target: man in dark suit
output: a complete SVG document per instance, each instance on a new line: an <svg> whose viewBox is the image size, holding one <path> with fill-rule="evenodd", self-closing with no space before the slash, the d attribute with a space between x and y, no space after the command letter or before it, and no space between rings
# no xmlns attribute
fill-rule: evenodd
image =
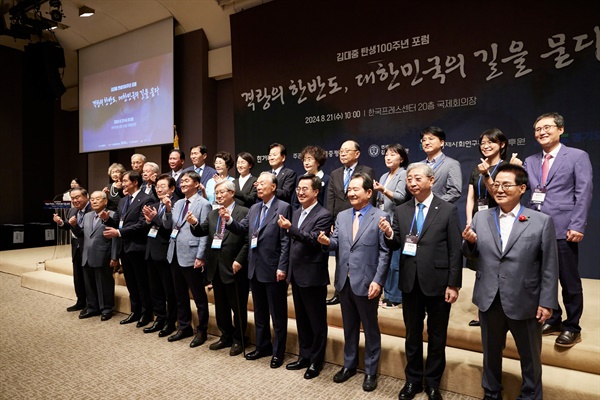
<svg viewBox="0 0 600 400"><path fill-rule="evenodd" d="M392 228L387 220L382 219L379 225L381 230L385 233L386 243L392 251L401 249L399 289L403 292L403 315L406 328L406 340L405 345L407 364L405 369L406 383L399 394L399 399L410 399L423 390L423 380L429 400L438 400L442 398L438 388L445 368L445 351L448 323L451 305L457 300L462 280L462 266L461 235L457 207L433 195L434 172L431 167L423 163L413 163L407 167L407 188L414 197L414 201L407 202L395 208ZM428 354L425 366L423 359L423 328L425 315L427 314Z"/></svg>
<svg viewBox="0 0 600 400"><path fill-rule="evenodd" d="M178 198L184 198L183 194L180 188L180 181L184 171L183 166L185 162L185 154L182 150L178 149L172 149L169 155L168 163L170 168L169 174L173 177L176 183L176 188L175 193Z"/></svg>
<svg viewBox="0 0 600 400"><path fill-rule="evenodd" d="M530 207L551 216L555 225L559 259L559 277L562 290L562 297L567 316L563 320L560 305L555 308L552 316L543 327L543 335L558 334L555 345L563 347L571 347L581 341L581 327L579 323L583 310L583 290L578 268L578 243L583 240L588 214L592 199L592 168L588 154L582 150L565 146L560 143L560 137L564 131L564 119L559 113L547 113L538 117L534 125L535 137L542 148L543 152L528 157L523 164L529 175L529 187L532 193Z"/></svg>
<svg viewBox="0 0 600 400"><path fill-rule="evenodd" d="M167 255L171 230L164 227L162 220L166 207L165 202L173 204L179 199L174 195L175 181L169 174L160 174L156 182L156 192L160 201L143 207L142 211L146 222L150 227L148 235L145 257L147 264L150 290L153 307L153 311L156 316L154 323L149 327L144 328L143 333L159 332L158 337L166 337L176 330L177 312L177 303L172 275Z"/></svg>
<svg viewBox="0 0 600 400"><path fill-rule="evenodd" d="M213 284L215 307L217 325L221 333L220 340L208 346L210 350L217 350L230 347L230 356L236 356L243 352L247 340L245 336L247 325L247 307L249 291L249 284L247 271L248 255L248 241L246 235L238 235L225 230L225 221L220 218L219 212L217 208L210 212L207 219L201 223L191 214L188 220L192 234L199 237L207 236L206 250L207 254L207 280ZM215 185L215 194L217 203L228 210L230 216L237 221L241 221L248 214L248 209L238 205L234 202L235 187L232 181L224 180Z"/></svg>
<svg viewBox="0 0 600 400"><path fill-rule="evenodd" d="M339 152L339 159L343 166L332 171L329 181L326 204L327 209L332 215L334 222L338 214L342 211L352 207L347 195L347 188L351 178L354 173L365 172L373 179L375 179L375 171L370 167L359 164L360 150L360 146L355 140L348 140L341 145ZM339 304L339 299L337 291L334 296L326 302L329 305ZM375 206L377 196L372 196L371 204ZM336 253L336 264L339 256Z"/></svg>
<svg viewBox="0 0 600 400"><path fill-rule="evenodd" d="M471 223L463 232L463 250L466 257L479 260L472 302L478 306L483 348L483 372L482 385L485 391L485 400L502 399L502 352L506 342L506 334L509 330L514 338L521 362L523 382L519 399L542 399L542 368L541 357L542 339L541 328L558 304L558 260L555 230L551 217L525 208L519 201L526 190L528 178L525 170L520 166L508 164L500 166L493 186L498 207L476 213Z"/></svg>
<svg viewBox="0 0 600 400"><path fill-rule="evenodd" d="M287 324L287 276L289 261L289 238L277 223L280 214L289 219L291 215L291 208L289 204L278 199L275 195L277 184L277 177L270 172L265 171L257 178L257 194L262 201L252 206L244 219L239 222L231 219L230 215L226 208L220 208L220 217L227 222L227 229L236 234L248 236L250 250L249 251L248 277L250 281L254 308L254 315L256 335L256 349L246 355L246 360L256 360L266 356L273 355L270 365L272 369L282 366L286 348ZM272 319L275 335L272 345L269 320L270 315Z"/></svg>
<svg viewBox="0 0 600 400"><path fill-rule="evenodd" d="M348 184L348 198L353 208L339 212L335 224L335 228L331 238L327 237L324 230L320 232L318 240L324 247L325 251L338 251L339 257L336 269L334 286L339 294L344 328L344 366L333 378L334 382L343 383L355 374L358 361L358 347L361 323L365 334L365 375L363 383L363 391L374 391L377 386L377 372L381 349L381 336L378 324L378 301L389 270L389 251L384 242L383 234L378 229L378 221L390 219L386 213L373 206L370 201L373 196L373 181L367 173L361 172L354 174Z"/></svg>
<svg viewBox="0 0 600 400"><path fill-rule="evenodd" d="M109 239L104 237L103 233L105 226L98 217L99 213L105 210L108 202L106 194L101 191L94 191L89 198L93 211L84 215L83 226L75 225L72 229L83 243L82 261L86 292L87 308L80 313L79 318L84 319L100 315L103 322L111 319L114 308L114 300L115 284L110 263L118 260L119 243L117 238ZM109 210L110 215L115 213Z"/></svg>
<svg viewBox="0 0 600 400"><path fill-rule="evenodd" d="M298 334L299 348L299 359L286 365L287 370L296 370L307 368L303 378L310 379L318 376L322 368L325 355L327 338L327 312L326 307L327 285L329 284L328 253L324 252L317 240L319 233L323 231L328 232L332 224L331 214L318 203L318 196L322 186L320 178L314 175L310 174L300 177L296 190L297 198L302 207L293 212L291 221L280 214L278 223L280 227L286 230L288 235L291 239L288 278L292 285L292 289Z"/></svg>
<svg viewBox="0 0 600 400"><path fill-rule="evenodd" d="M151 204L152 198L139 190L143 178L136 171L128 171L123 176L122 180L125 197L120 200L118 208L112 217L106 209L99 214L107 227L102 234L107 238L120 237L122 243L120 256L127 287L130 295L131 312L128 317L119 322L123 324L135 323L138 328L147 325L153 320L152 307L145 256L148 228L142 212L143 206Z"/></svg>
<svg viewBox="0 0 600 400"><path fill-rule="evenodd" d="M284 163L286 159L287 151L284 145L278 143L274 143L269 146L269 151L268 160L271 167L271 171L277 178L277 187L275 195L278 199L287 203L291 204L292 197L296 184L297 174L292 169L284 167Z"/></svg>
<svg viewBox="0 0 600 400"><path fill-rule="evenodd" d="M201 186L200 190L205 187L207 182L217 173L215 169L209 166L205 163L207 156L207 150L205 146L199 145L195 145L190 148L189 158L193 165L184 169L184 172L192 171L196 172L200 176L200 180Z"/></svg>
<svg viewBox="0 0 600 400"><path fill-rule="evenodd" d="M75 311L84 310L86 306L86 293L82 262L82 244L77 236L72 233L71 238L73 273L74 287L77 300L74 305L67 307L67 311L71 312ZM71 200L73 207L68 210L67 217L67 224L56 214L53 215L53 219L61 229L71 230L76 226L82 227L83 223L83 218L85 214L92 210L91 206L88 199L88 192L82 188L75 188L70 191Z"/></svg>
<svg viewBox="0 0 600 400"><path fill-rule="evenodd" d="M143 181L142 185L141 185L139 189L152 198L153 202L158 202L158 197L156 191L156 181L160 171L159 167L156 163L152 162L146 162L143 167L142 177Z"/></svg>

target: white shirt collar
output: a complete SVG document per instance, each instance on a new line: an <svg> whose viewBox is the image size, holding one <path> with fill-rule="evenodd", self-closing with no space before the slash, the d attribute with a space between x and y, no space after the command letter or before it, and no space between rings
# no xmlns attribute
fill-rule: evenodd
<svg viewBox="0 0 600 400"><path fill-rule="evenodd" d="M499 208L500 214L499 213L499 218L510 216L514 218L518 213L521 207L521 205L519 202L512 210L507 213L504 213L501 208Z"/></svg>
<svg viewBox="0 0 600 400"><path fill-rule="evenodd" d="M549 153L543 152L543 156L547 155L545 154L550 154L554 160L556 158L559 151L562 145L560 142L557 147L550 152Z"/></svg>

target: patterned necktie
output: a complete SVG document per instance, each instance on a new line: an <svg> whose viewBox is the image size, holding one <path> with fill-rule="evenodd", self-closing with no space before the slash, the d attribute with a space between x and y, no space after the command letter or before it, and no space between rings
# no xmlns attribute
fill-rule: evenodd
<svg viewBox="0 0 600 400"><path fill-rule="evenodd" d="M551 154L547 154L544 156L544 160L542 166L542 174L541 181L540 183L544 186L546 185L547 177L549 172L550 166L550 160L553 156Z"/></svg>
<svg viewBox="0 0 600 400"><path fill-rule="evenodd" d="M79 227L82 227L83 223L83 219L84 213L82 210L79 210L77 214L77 225L78 223Z"/></svg>
<svg viewBox="0 0 600 400"><path fill-rule="evenodd" d="M361 214L360 211L355 211L355 216L354 221L352 227L352 240L354 241L358 232L360 224L360 218Z"/></svg>
<svg viewBox="0 0 600 400"><path fill-rule="evenodd" d="M298 223L298 228L300 228L307 215L307 211L305 210L303 210L300 216Z"/></svg>
<svg viewBox="0 0 600 400"><path fill-rule="evenodd" d="M417 235L420 235L424 222L424 215L423 210L425 205L423 203L419 203L421 204L418 204L419 210L417 214L416 222L417 224Z"/></svg>
<svg viewBox="0 0 600 400"><path fill-rule="evenodd" d="M344 181L344 192L347 192L349 183L352 173L352 168L348 167L345 171L346 175Z"/></svg>

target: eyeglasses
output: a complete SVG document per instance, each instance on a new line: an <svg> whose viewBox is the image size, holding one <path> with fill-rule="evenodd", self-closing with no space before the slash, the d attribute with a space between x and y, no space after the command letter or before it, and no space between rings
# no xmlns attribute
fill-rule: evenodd
<svg viewBox="0 0 600 400"><path fill-rule="evenodd" d="M508 184L504 183L502 184L498 183L494 183L492 186L496 192L500 187L504 190L502 191L506 191L513 187L517 186L521 186L520 185L514 184Z"/></svg>
<svg viewBox="0 0 600 400"><path fill-rule="evenodd" d="M558 126L556 125L543 125L545 126L535 128L534 132L539 133L543 130L545 132L547 132L551 130L551 128L556 127Z"/></svg>
<svg viewBox="0 0 600 400"><path fill-rule="evenodd" d="M356 152L357 150L341 149L339 150L339 154L340 154L344 155L349 153L350 152Z"/></svg>
<svg viewBox="0 0 600 400"><path fill-rule="evenodd" d="M223 195L229 192L229 190L218 190L220 191L215 191L215 195Z"/></svg>
<svg viewBox="0 0 600 400"><path fill-rule="evenodd" d="M482 147L490 145L495 143L497 142L487 141L483 141L479 144L480 146L481 147Z"/></svg>
<svg viewBox="0 0 600 400"><path fill-rule="evenodd" d="M296 190L297 193L305 193L312 189L308 187L297 187Z"/></svg>

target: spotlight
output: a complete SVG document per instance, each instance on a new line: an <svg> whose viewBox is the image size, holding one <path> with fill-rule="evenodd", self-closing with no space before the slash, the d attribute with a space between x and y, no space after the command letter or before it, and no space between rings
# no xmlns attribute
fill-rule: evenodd
<svg viewBox="0 0 600 400"><path fill-rule="evenodd" d="M86 6L83 6L79 8L79 16L82 17L89 17L93 15L94 15L95 11L92 9Z"/></svg>
<svg viewBox="0 0 600 400"><path fill-rule="evenodd" d="M63 14L61 10L57 9L54 9L50 11L50 15L52 20L57 22L61 22L63 17Z"/></svg>

